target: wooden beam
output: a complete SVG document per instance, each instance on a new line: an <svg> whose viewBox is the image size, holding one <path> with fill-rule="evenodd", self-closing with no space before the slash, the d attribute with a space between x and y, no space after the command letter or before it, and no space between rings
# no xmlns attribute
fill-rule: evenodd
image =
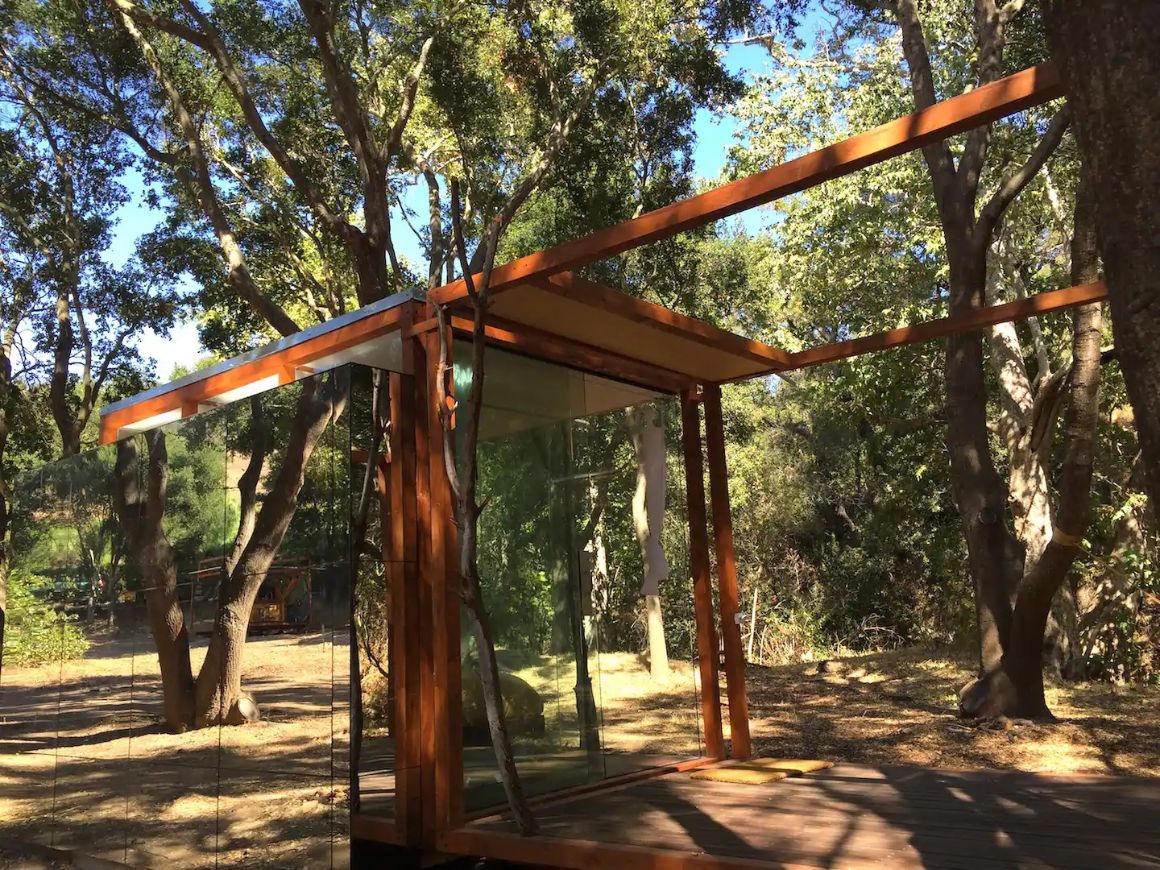
<svg viewBox="0 0 1160 870"><path fill-rule="evenodd" d="M690 385L691 380L688 376L542 331L489 315L485 333L490 343L535 357L590 372L601 374L653 390L674 394ZM452 316L448 324L458 333L471 333L472 321L466 317Z"/></svg>
<svg viewBox="0 0 1160 870"><path fill-rule="evenodd" d="M715 627L704 484L704 473L698 402L690 389L681 394L682 441L685 468L690 564L694 587L693 591L698 663L701 687L700 697L705 754L711 758L725 758L718 667L718 647Z"/></svg>
<svg viewBox="0 0 1160 870"><path fill-rule="evenodd" d="M316 359L327 356L395 330L415 303L407 303L352 322L299 343L239 364L229 369L102 415L100 423L100 444L116 442L120 429L154 416L207 402L217 395L272 377L280 384L293 380L295 368Z"/></svg>
<svg viewBox="0 0 1160 870"><path fill-rule="evenodd" d="M403 845L407 843L391 820L377 816L356 812L351 815L350 834L352 838L395 845Z"/></svg>
<svg viewBox="0 0 1160 870"><path fill-rule="evenodd" d="M737 619L740 609L731 518L720 389L719 385L705 385L703 399L717 570L720 620L723 642L731 737L731 758L748 758L751 753L745 668L746 664L741 639L740 626Z"/></svg>
<svg viewBox="0 0 1160 870"><path fill-rule="evenodd" d="M431 849L437 835L435 802L437 742L434 675L433 604L434 588L441 580L444 570L442 549L434 547L432 526L435 513L431 492L431 423L434 416L434 399L429 395L428 346L425 337L407 339L405 353L409 352L413 367L415 392L414 445L416 463L415 490L417 535L418 644L412 652L418 659L420 674L419 758L418 765L421 788L421 846Z"/></svg>
<svg viewBox="0 0 1160 870"><path fill-rule="evenodd" d="M859 338L818 347L790 354L790 364L786 371L835 361L863 354L945 337L988 327L1000 323L1023 319L1037 315L1101 301L1107 298L1107 285L1100 281L1042 293L1008 303L980 308L952 316L903 327ZM764 374L775 373L772 369Z"/></svg>
<svg viewBox="0 0 1160 870"><path fill-rule="evenodd" d="M783 366L789 364L789 354L756 340L748 339L707 323L592 281L587 280L570 272L565 272L535 281L536 286L549 292L592 307L611 312L629 320L656 328L715 349L771 366Z"/></svg>
<svg viewBox="0 0 1160 870"><path fill-rule="evenodd" d="M777 166L591 234L498 266L492 271L490 288L493 292L575 268L718 220L806 189L1064 95L1062 84L1054 65L1045 64L1022 71ZM466 296L462 280L432 291L427 298L440 305Z"/></svg>

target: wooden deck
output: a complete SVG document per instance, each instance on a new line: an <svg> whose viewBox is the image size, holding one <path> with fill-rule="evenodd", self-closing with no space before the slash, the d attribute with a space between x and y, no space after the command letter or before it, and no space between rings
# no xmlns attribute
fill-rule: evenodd
<svg viewBox="0 0 1160 870"><path fill-rule="evenodd" d="M487 833L510 834L514 829L506 819L482 819L460 832L496 857L517 858L517 853L568 856L562 866L652 866L640 849L628 849L622 857L601 854L601 844L666 850L670 855L661 863L667 867L754 866L755 861L774 866L853 868L870 866L948 868L1049 867L1085 868L1160 867L1160 779L1101 777L1053 777L1015 772L950 772L920 768L841 765L830 770L768 785L738 785L690 780L689 774L673 774L624 786L617 790L536 808L542 832L537 845L502 835L489 845ZM549 838L578 841L573 848Z"/></svg>

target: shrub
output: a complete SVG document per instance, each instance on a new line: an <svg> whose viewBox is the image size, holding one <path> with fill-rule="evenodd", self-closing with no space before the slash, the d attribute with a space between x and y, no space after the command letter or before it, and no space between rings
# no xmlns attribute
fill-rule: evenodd
<svg viewBox="0 0 1160 870"><path fill-rule="evenodd" d="M76 658L84 654L89 645L74 617L58 612L49 604L37 597L36 590L51 587L51 581L42 576L15 571L9 576L3 658L6 665L23 666L36 666L50 662Z"/></svg>

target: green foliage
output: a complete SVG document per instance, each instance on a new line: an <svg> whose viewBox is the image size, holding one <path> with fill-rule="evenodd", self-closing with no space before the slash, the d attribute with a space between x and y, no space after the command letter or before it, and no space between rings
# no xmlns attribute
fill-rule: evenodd
<svg viewBox="0 0 1160 870"><path fill-rule="evenodd" d="M46 577L14 570L7 578L8 592L3 657L5 665L21 667L41 665L80 657L87 651L89 644L76 622L76 618L55 609L45 599L45 592L53 587L53 581Z"/></svg>

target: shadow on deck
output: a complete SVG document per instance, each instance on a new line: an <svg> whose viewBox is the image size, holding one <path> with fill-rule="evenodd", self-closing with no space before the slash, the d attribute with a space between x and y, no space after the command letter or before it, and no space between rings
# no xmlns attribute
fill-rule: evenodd
<svg viewBox="0 0 1160 870"><path fill-rule="evenodd" d="M628 847L619 860L610 851L607 866L652 866L640 847L669 853L665 866L792 866L834 868L875 866L945 868L1055 867L1083 868L1160 867L1160 779L1089 776L1058 777L1007 771L955 772L912 767L841 765L830 770L767 785L738 785L690 780L689 774L673 774L628 785L616 790L538 808L540 852L565 866L588 866L604 847ZM467 826L475 845L488 845L486 833L511 834L511 822L492 817ZM512 837L494 838L494 857L516 858ZM582 841L573 849L559 840Z"/></svg>

